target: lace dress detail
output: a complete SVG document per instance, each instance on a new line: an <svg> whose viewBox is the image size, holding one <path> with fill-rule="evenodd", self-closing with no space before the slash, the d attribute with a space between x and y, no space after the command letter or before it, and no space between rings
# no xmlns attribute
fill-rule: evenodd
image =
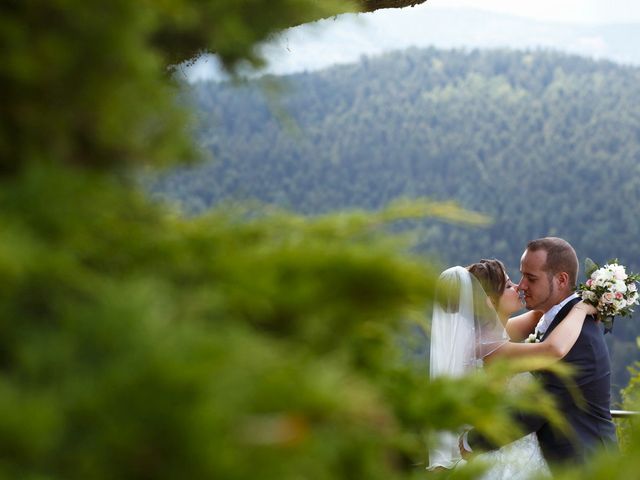
<svg viewBox="0 0 640 480"><path fill-rule="evenodd" d="M481 455L477 458L492 465L490 468L481 478L483 480L529 480L535 478L552 478L547 464L543 456L535 433L526 436L510 444L503 447L499 450Z"/></svg>
<svg viewBox="0 0 640 480"><path fill-rule="evenodd" d="M496 451L486 453L478 456L477 460L489 463L491 467L481 478L481 480L529 480L535 478L551 478L551 473L542 453L536 434L532 433L507 445ZM532 381L531 373L523 373L517 375L509 381L509 388L517 389L522 383Z"/></svg>

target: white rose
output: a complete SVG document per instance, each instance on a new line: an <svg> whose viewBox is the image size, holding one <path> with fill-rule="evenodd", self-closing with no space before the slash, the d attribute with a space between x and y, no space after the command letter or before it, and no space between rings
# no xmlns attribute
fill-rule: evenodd
<svg viewBox="0 0 640 480"><path fill-rule="evenodd" d="M634 281L631 283L627 285L627 290L630 292L635 292L637 291L637 287Z"/></svg>
<svg viewBox="0 0 640 480"><path fill-rule="evenodd" d="M618 300L617 298L613 303L614 308L618 311L626 307L628 305L627 304L626 300L622 299Z"/></svg>
<svg viewBox="0 0 640 480"><path fill-rule="evenodd" d="M615 294L615 292L626 293L627 289L627 287L624 281L618 280L611 286Z"/></svg>
<svg viewBox="0 0 640 480"><path fill-rule="evenodd" d="M601 287L606 286L608 282L614 281L614 273L607 268L602 268L593 273L595 276L594 281L596 285Z"/></svg>
<svg viewBox="0 0 640 480"><path fill-rule="evenodd" d="M613 264L611 269L616 280L626 280L627 276L624 266L616 264Z"/></svg>

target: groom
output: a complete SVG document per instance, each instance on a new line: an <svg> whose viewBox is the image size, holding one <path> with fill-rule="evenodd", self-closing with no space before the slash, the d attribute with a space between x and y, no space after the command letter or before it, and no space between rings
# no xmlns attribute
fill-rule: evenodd
<svg viewBox="0 0 640 480"><path fill-rule="evenodd" d="M604 449L614 451L618 449L615 429L610 412L610 360L601 327L592 316L587 316L578 339L563 360L574 368L573 379L578 387L584 401L576 400L563 381L549 371L535 373L545 390L555 398L558 409L563 412L573 431L570 437L563 435L553 428L545 418L521 414L516 419L521 425L525 433L536 432L544 457L551 466L568 462L583 463L597 450ZM542 311L544 315L535 327L535 332L542 341L561 322L579 299L575 292L578 269L578 260L573 247L565 240L555 237L546 237L529 242L520 262L522 278L518 288L523 295L527 309ZM493 445L473 429L461 437L460 446L464 458L472 451L493 450L502 445ZM535 325L516 324L506 325L513 341L524 339L532 330Z"/></svg>

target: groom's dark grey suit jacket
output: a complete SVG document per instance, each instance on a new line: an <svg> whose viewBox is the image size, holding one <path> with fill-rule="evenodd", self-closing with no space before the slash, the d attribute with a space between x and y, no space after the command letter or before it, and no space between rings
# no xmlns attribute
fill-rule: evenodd
<svg viewBox="0 0 640 480"><path fill-rule="evenodd" d="M549 394L554 396L560 410L572 428L574 436L563 436L543 418L529 415L516 415L526 432L536 432L543 453L548 462L555 463L570 461L583 462L599 449L614 450L618 449L615 429L610 412L610 360L601 325L591 316L587 316L577 341L563 360L574 368L573 379L583 399L575 399L575 392L571 392L567 383L549 371L543 371L534 373ZM579 299L575 299L567 303L558 313L550 325L542 339L546 338L566 316ZM497 448L473 430L469 433L468 442L472 448L488 449Z"/></svg>

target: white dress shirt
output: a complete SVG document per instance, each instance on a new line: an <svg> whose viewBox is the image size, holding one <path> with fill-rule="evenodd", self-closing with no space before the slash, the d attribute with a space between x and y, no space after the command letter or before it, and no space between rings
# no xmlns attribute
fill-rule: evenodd
<svg viewBox="0 0 640 480"><path fill-rule="evenodd" d="M546 312L541 318L535 328L535 332L540 335L544 335L547 330L555 317L564 306L570 301L578 297L577 293L573 293L558 304L554 306Z"/></svg>

